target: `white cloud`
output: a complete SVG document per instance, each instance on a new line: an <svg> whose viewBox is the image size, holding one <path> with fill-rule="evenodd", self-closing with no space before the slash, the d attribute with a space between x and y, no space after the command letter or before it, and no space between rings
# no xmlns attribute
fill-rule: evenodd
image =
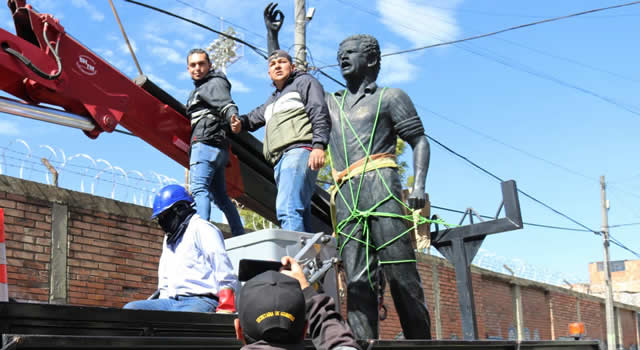
<svg viewBox="0 0 640 350"><path fill-rule="evenodd" d="M175 86L164 79L152 73L147 73L148 77L156 84L165 90L178 90Z"/></svg>
<svg viewBox="0 0 640 350"><path fill-rule="evenodd" d="M71 3L76 7L84 9L88 11L92 20L100 22L104 20L104 14L86 0L72 0Z"/></svg>
<svg viewBox="0 0 640 350"><path fill-rule="evenodd" d="M155 34L150 32L146 32L144 35L144 38L149 41L155 43L161 44L163 45L167 45L169 44L169 40L166 39L159 36Z"/></svg>
<svg viewBox="0 0 640 350"><path fill-rule="evenodd" d="M406 54L404 55L396 55L383 57L381 61L381 70L379 74L378 81L379 85L389 85L411 81L415 80L419 69L417 65L413 64L412 56L416 55ZM395 51L399 49L394 46L385 48L389 51Z"/></svg>
<svg viewBox="0 0 640 350"><path fill-rule="evenodd" d="M99 48L95 50L98 53L105 59L110 59L114 57L114 52L110 49Z"/></svg>
<svg viewBox="0 0 640 350"><path fill-rule="evenodd" d="M458 34L460 30L455 19L453 10L433 7L425 4L418 4L413 0L377 0L377 10L382 16L381 22L390 30L402 37L410 41L414 46L423 46L454 39ZM454 8L460 1L458 0L452 0L448 1L440 1L440 3L446 3L448 8Z"/></svg>
<svg viewBox="0 0 640 350"><path fill-rule="evenodd" d="M155 46L150 49L150 53L156 57L157 57L160 62L169 62L184 65L185 63L185 58L175 50L169 47L165 47Z"/></svg>
<svg viewBox="0 0 640 350"><path fill-rule="evenodd" d="M146 74L152 82L156 84L166 91L173 94L173 97L180 101L185 101L187 98L190 92L189 90L179 88L174 85L170 83L166 80L152 73L147 72Z"/></svg>
<svg viewBox="0 0 640 350"><path fill-rule="evenodd" d="M187 47L186 43L183 42L183 41L176 39L174 40L173 41L173 45L179 48L184 49Z"/></svg>
<svg viewBox="0 0 640 350"><path fill-rule="evenodd" d="M177 79L180 80L188 80L192 78L186 69L185 70L178 74Z"/></svg>
<svg viewBox="0 0 640 350"><path fill-rule="evenodd" d="M243 57L232 65L227 67L227 75L234 74L242 74L246 76L266 82L270 82L271 81L268 75L268 70L267 63L263 59L258 57L253 57L256 55L246 56Z"/></svg>
<svg viewBox="0 0 640 350"><path fill-rule="evenodd" d="M251 92L251 89L240 81L229 79L231 84L232 84L232 93L247 93Z"/></svg>
<svg viewBox="0 0 640 350"><path fill-rule="evenodd" d="M129 46L125 43L127 42L122 42L119 47L119 48L120 53L126 54L130 54ZM138 52L137 46L134 40L129 39L129 43L130 43L132 48L134 52ZM122 39L123 41L125 40L123 39Z"/></svg>
<svg viewBox="0 0 640 350"><path fill-rule="evenodd" d="M14 122L0 120L0 135L10 135L8 136L20 135L21 133L17 125L18 124L12 123Z"/></svg>

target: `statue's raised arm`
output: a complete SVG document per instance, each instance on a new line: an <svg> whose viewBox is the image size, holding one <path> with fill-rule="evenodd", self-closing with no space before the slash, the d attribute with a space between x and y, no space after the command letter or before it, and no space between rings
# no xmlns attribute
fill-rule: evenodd
<svg viewBox="0 0 640 350"><path fill-rule="evenodd" d="M268 55L275 50L280 49L278 38L278 34L283 22L285 17L282 11L276 8L278 4L276 3L269 3L264 11L264 20L267 31Z"/></svg>

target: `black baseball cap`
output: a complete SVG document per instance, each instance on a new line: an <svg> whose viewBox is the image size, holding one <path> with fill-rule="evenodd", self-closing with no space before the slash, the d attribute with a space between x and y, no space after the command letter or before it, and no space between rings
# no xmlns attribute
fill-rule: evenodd
<svg viewBox="0 0 640 350"><path fill-rule="evenodd" d="M277 271L266 271L247 281L241 289L237 299L237 309L241 328L245 337L249 343L262 340L272 343L289 344L299 343L302 339L305 323L305 300L298 281Z"/></svg>
<svg viewBox="0 0 640 350"><path fill-rule="evenodd" d="M279 49L278 49L271 52L268 58L268 62L272 61L271 60L283 57L287 59L290 62L292 62L292 58L291 57L286 51Z"/></svg>

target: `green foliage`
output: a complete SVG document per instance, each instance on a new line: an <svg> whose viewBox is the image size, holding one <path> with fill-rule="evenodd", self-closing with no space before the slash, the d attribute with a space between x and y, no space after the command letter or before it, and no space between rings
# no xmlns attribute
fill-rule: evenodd
<svg viewBox="0 0 640 350"><path fill-rule="evenodd" d="M238 208L239 214L244 224L244 227L253 230L259 230L271 228L278 228L278 225L270 221L258 214L249 209L248 209L236 202Z"/></svg>

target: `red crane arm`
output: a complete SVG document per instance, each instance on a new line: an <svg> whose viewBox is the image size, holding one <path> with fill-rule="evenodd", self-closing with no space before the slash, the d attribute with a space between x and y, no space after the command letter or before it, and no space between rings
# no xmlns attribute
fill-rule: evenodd
<svg viewBox="0 0 640 350"><path fill-rule="evenodd" d="M68 112L91 118L95 123L95 130L86 132L89 137L95 138L103 131L111 132L119 124L187 168L190 126L186 117L157 99L66 33L63 26L51 15L37 13L23 0L10 0L9 5L13 14L17 36L0 28L0 89L32 104L45 103L62 107Z"/></svg>

